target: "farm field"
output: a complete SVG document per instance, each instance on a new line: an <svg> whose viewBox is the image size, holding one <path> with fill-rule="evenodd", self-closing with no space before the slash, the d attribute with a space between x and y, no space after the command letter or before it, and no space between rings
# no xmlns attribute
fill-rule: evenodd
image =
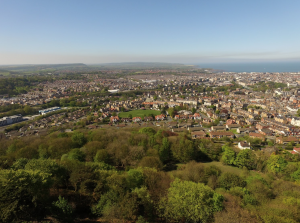
<svg viewBox="0 0 300 223"><path fill-rule="evenodd" d="M151 114L155 115L159 115L160 113L160 111L152 110L132 110L134 111L125 112L121 112L119 113L119 117L124 118L130 117L129 116L131 113L132 117L136 117L149 116Z"/></svg>

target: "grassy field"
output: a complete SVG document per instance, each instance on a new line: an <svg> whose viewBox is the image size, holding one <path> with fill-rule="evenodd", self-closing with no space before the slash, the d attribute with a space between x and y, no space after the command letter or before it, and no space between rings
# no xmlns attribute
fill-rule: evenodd
<svg viewBox="0 0 300 223"><path fill-rule="evenodd" d="M159 115L160 113L160 111L152 110L132 110L134 111L125 112L121 112L119 113L119 117L124 118L129 117L129 114L133 115L132 116L132 117L136 117L149 116L151 114L155 115Z"/></svg>
<svg viewBox="0 0 300 223"><path fill-rule="evenodd" d="M205 166L210 166L214 165L218 167L223 171L221 172L229 172L233 173L238 174L238 175L242 173L242 169L239 169L241 168L230 166L224 165L220 162L214 161L213 162L201 163Z"/></svg>

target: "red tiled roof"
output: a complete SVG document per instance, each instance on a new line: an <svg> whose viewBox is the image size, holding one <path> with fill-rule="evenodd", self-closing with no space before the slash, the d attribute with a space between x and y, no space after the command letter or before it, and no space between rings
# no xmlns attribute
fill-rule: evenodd
<svg viewBox="0 0 300 223"><path fill-rule="evenodd" d="M300 148L293 148L294 151L300 152Z"/></svg>

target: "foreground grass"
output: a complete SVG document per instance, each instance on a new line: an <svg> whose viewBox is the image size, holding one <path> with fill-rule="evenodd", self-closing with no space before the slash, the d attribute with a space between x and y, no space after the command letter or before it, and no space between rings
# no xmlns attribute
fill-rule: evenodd
<svg viewBox="0 0 300 223"><path fill-rule="evenodd" d="M119 113L119 117L124 118L130 117L129 116L131 113L132 117L136 117L149 116L151 114L155 115L159 115L160 113L160 111L152 110L132 110L134 111L125 112L121 112Z"/></svg>
<svg viewBox="0 0 300 223"><path fill-rule="evenodd" d="M206 167L211 166L213 165L219 167L222 171L223 172L229 172L240 175L241 174L243 170L237 167L229 166L222 164L221 162L213 161L214 162L201 163Z"/></svg>

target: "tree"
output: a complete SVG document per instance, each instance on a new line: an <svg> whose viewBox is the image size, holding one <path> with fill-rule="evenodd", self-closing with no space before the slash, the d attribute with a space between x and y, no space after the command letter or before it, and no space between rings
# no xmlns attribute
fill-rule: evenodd
<svg viewBox="0 0 300 223"><path fill-rule="evenodd" d="M274 173L278 173L283 171L287 165L288 164L286 160L281 156L277 155L271 155L268 160L267 163L267 167L270 172Z"/></svg>
<svg viewBox="0 0 300 223"><path fill-rule="evenodd" d="M182 181L176 178L175 181L171 183L171 187L168 189L168 193L167 198L162 200L159 207L163 210L162 216L168 219L173 219L177 221L188 222L205 222L210 221L213 217L214 212L221 211L223 208L223 196L214 192L211 188L201 183L196 183L188 181Z"/></svg>
<svg viewBox="0 0 300 223"><path fill-rule="evenodd" d="M159 150L159 152L160 160L164 163L170 159L171 150L170 149L170 144L167 138L165 136L162 141L162 145Z"/></svg>
<svg viewBox="0 0 300 223"><path fill-rule="evenodd" d="M84 162L85 160L85 156L84 152L83 152L79 149L75 149L71 150L68 154L68 159L71 160L77 160L81 162Z"/></svg>
<svg viewBox="0 0 300 223"><path fill-rule="evenodd" d="M143 157L139 163L139 166L144 167L154 168L159 170L162 169L162 163L158 157L148 156L144 157Z"/></svg>
<svg viewBox="0 0 300 223"><path fill-rule="evenodd" d="M38 170L45 173L50 174L52 181L55 185L56 186L60 185L65 179L66 177L66 172L65 168L61 166L54 160L46 159L48 160L40 159L32 159L28 161L24 168L26 170Z"/></svg>
<svg viewBox="0 0 300 223"><path fill-rule="evenodd" d="M99 150L96 154L96 155L94 159L95 162L103 162L107 164L110 164L111 163L111 159L110 156L106 150L103 149Z"/></svg>
<svg viewBox="0 0 300 223"><path fill-rule="evenodd" d="M127 179L126 177L127 184L130 189L140 188L143 184L144 183L144 179L143 172L139 169L132 169L127 172Z"/></svg>
<svg viewBox="0 0 300 223"><path fill-rule="evenodd" d="M32 114L33 110L32 107L31 107L28 105L27 104L24 108L24 112L28 115L28 114Z"/></svg>
<svg viewBox="0 0 300 223"><path fill-rule="evenodd" d="M227 172L223 173L222 173L218 180L218 182L219 186L228 190L233 187L245 187L247 183L239 176L233 173Z"/></svg>
<svg viewBox="0 0 300 223"><path fill-rule="evenodd" d="M74 147L80 148L81 147L87 142L87 140L83 133L79 132L75 132L72 136L72 139L71 137L73 144L74 142Z"/></svg>
<svg viewBox="0 0 300 223"><path fill-rule="evenodd" d="M19 170L0 170L0 222L19 222L33 220L37 221L41 221L45 216L45 210L48 205L44 202L48 199L46 199L49 194L49 189L51 186L51 175L38 170Z"/></svg>
<svg viewBox="0 0 300 223"><path fill-rule="evenodd" d="M251 149L244 149L239 152L235 160L235 165L241 168L245 166L247 169L252 170L250 169L255 169L255 156Z"/></svg>
<svg viewBox="0 0 300 223"><path fill-rule="evenodd" d="M191 110L192 114L195 114L196 112L196 108L193 107Z"/></svg>
<svg viewBox="0 0 300 223"><path fill-rule="evenodd" d="M73 210L70 204L68 204L68 201L62 197L60 195L57 201L52 203L53 207L52 213L53 211L54 216L63 222L73 222Z"/></svg>
<svg viewBox="0 0 300 223"><path fill-rule="evenodd" d="M296 181L299 181L300 179L300 167L299 169L291 174L292 179Z"/></svg>
<svg viewBox="0 0 300 223"><path fill-rule="evenodd" d="M231 147L225 146L222 147L223 151L224 151L221 159L224 164L229 165L234 165L235 161L235 159L236 155L234 151Z"/></svg>
<svg viewBox="0 0 300 223"><path fill-rule="evenodd" d="M168 114L173 118L175 116L175 112L174 108L169 108L168 110Z"/></svg>
<svg viewBox="0 0 300 223"><path fill-rule="evenodd" d="M180 162L181 162L185 163L194 159L195 157L195 150L192 141L184 138L182 137L179 142L180 143L174 143L171 148L174 159L175 158Z"/></svg>

